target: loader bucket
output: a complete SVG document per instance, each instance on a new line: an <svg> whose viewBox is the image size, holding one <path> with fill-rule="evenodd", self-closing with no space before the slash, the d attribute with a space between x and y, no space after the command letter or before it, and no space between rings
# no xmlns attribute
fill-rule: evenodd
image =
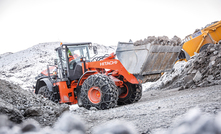
<svg viewBox="0 0 221 134"><path fill-rule="evenodd" d="M142 84L142 82L151 81L155 81L160 78L162 72L166 72L171 70L172 68L182 47L177 45L176 46L172 45L163 45L151 43L136 46L132 43L119 42L118 45L116 52L117 57L129 73L133 74Z"/></svg>

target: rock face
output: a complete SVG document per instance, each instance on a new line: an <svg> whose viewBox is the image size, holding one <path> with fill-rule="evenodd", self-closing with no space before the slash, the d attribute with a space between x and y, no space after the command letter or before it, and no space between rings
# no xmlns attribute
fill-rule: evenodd
<svg viewBox="0 0 221 134"><path fill-rule="evenodd" d="M31 92L21 89L19 86L15 85L3 80L0 80L0 114L5 114L8 116L9 120L15 123L21 123L23 120L31 118L36 120L37 121L43 126L52 126L53 124L57 119L64 111L69 110L69 106L65 104L60 105L52 102L48 100L42 96L38 95L38 96Z"/></svg>

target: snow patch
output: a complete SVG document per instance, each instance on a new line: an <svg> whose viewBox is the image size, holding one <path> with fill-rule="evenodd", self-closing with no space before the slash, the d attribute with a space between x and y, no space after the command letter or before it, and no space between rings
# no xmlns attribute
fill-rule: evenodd
<svg viewBox="0 0 221 134"><path fill-rule="evenodd" d="M185 67L188 63L189 62L181 61L179 62L177 62L174 66L171 72L165 72L160 78L160 79L154 82L149 82L142 84L143 90L144 91L152 90L157 89L159 89L164 85L171 81L180 74Z"/></svg>

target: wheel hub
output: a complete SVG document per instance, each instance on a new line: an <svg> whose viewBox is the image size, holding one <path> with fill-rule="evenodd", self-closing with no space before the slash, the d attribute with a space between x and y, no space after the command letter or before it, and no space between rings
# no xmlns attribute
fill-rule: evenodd
<svg viewBox="0 0 221 134"><path fill-rule="evenodd" d="M119 98L123 98L127 97L127 96L129 92L129 90L126 84L123 85L126 86L121 89L125 91L119 95Z"/></svg>
<svg viewBox="0 0 221 134"><path fill-rule="evenodd" d="M102 96L100 88L98 87L93 86L93 87L90 88L88 92L88 97L89 99L92 103L97 104L101 101L101 96Z"/></svg>

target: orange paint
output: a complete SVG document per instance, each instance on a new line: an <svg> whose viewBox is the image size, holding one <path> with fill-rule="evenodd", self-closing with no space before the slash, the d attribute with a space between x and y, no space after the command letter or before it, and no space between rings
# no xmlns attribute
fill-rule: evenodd
<svg viewBox="0 0 221 134"><path fill-rule="evenodd" d="M70 89L69 87L68 89L66 81L60 81L62 82L58 82L54 84L58 85L60 94L60 103L64 103L75 104L77 103L77 98L75 96L73 90L74 92L74 87L76 87L74 83L73 87L72 85Z"/></svg>

